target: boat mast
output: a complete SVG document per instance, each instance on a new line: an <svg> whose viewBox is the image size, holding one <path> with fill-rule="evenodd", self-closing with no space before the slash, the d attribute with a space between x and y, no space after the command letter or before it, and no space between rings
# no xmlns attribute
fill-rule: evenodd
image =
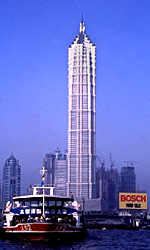
<svg viewBox="0 0 150 250"><path fill-rule="evenodd" d="M41 187L43 187L43 216L45 219L45 193L44 189L45 179L45 172L48 170L45 170L45 167L44 164L42 170L40 170L42 173L42 180Z"/></svg>

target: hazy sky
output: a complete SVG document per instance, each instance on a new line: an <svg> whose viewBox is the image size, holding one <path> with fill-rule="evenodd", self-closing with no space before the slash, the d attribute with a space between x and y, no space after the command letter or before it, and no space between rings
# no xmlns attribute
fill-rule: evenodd
<svg viewBox="0 0 150 250"><path fill-rule="evenodd" d="M87 34L97 47L97 77L96 82L97 138L97 153L101 159L105 159L107 168L109 165L109 151L112 155L116 165L119 169L124 165L123 161L136 161L135 165L137 178L140 188L150 190L150 73L150 0L144 0L72 0L1 0L0 5L0 155L1 177L3 165L12 152L19 161L22 167L22 177L23 189L31 183L39 182L39 170L42 166L43 157L46 153L53 152L58 146L62 151L67 149L67 73L68 47L72 42L79 31L79 24L83 13Z"/></svg>

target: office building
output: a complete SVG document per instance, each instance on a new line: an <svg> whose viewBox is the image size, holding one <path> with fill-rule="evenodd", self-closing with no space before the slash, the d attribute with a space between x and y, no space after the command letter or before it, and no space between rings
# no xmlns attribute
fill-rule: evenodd
<svg viewBox="0 0 150 250"><path fill-rule="evenodd" d="M65 196L67 195L66 191L67 173L67 153L65 150L64 154L61 153L59 149L56 149L54 153L46 154L45 158L44 159L44 164L46 172L45 173L45 184L49 184L49 185L54 187L54 194L59 195Z"/></svg>
<svg viewBox="0 0 150 250"><path fill-rule="evenodd" d="M54 186L55 180L54 178L55 164L56 155L53 153L48 153L50 154L46 154L44 158L43 164L45 168L46 172L45 173L45 184L49 184L50 186Z"/></svg>
<svg viewBox="0 0 150 250"><path fill-rule="evenodd" d="M135 171L133 166L129 166L125 167L122 167L121 170L121 186L120 191L123 192L136 192L136 178Z"/></svg>
<svg viewBox="0 0 150 250"><path fill-rule="evenodd" d="M59 152L56 155L55 172L55 194L62 196L66 196L67 194L66 186L67 178L67 154L65 151L64 155Z"/></svg>
<svg viewBox="0 0 150 250"><path fill-rule="evenodd" d="M80 24L80 30L78 34L73 42L70 46L68 50L68 169L67 194L68 196L72 195L78 198L85 198L90 199L96 197L95 182L95 175L96 153L96 144L95 140L96 126L95 122L96 112L96 95L95 91L96 81L96 49L95 45L91 42L85 31L85 25L83 21Z"/></svg>
<svg viewBox="0 0 150 250"><path fill-rule="evenodd" d="M2 198L3 208L7 202L8 201L12 202L13 196L17 196L20 195L21 191L21 165L20 167L19 162L13 155L13 153L6 161L4 166L3 169L3 177L2 194Z"/></svg>

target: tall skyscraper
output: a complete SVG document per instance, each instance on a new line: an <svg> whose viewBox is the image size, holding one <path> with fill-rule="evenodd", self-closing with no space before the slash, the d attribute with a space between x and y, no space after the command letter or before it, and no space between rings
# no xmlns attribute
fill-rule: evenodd
<svg viewBox="0 0 150 250"><path fill-rule="evenodd" d="M95 92L96 82L96 46L92 43L88 37L85 32L85 25L83 21L80 24L80 30L78 35L75 39L71 45L68 50L68 170L67 193L69 196L73 193L74 197L83 198L95 198L95 175L96 153L96 145L95 139L96 135L96 123L95 125L96 109L95 105L96 103L96 96Z"/></svg>
<svg viewBox="0 0 150 250"><path fill-rule="evenodd" d="M2 190L3 190L2 194L3 206L3 208L8 200L12 202L12 199L14 195L20 195L21 191L21 165L20 167L19 162L13 155L13 153L6 161L4 166L3 169L3 185Z"/></svg>

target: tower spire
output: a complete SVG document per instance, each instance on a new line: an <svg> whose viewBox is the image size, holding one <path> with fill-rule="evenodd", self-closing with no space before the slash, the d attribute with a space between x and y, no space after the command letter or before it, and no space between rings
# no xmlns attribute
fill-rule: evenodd
<svg viewBox="0 0 150 250"><path fill-rule="evenodd" d="M83 12L81 18L81 23L85 23L83 21Z"/></svg>
<svg viewBox="0 0 150 250"><path fill-rule="evenodd" d="M81 17L80 28L80 33L83 32L84 34L85 30L85 25L83 19L83 13Z"/></svg>

